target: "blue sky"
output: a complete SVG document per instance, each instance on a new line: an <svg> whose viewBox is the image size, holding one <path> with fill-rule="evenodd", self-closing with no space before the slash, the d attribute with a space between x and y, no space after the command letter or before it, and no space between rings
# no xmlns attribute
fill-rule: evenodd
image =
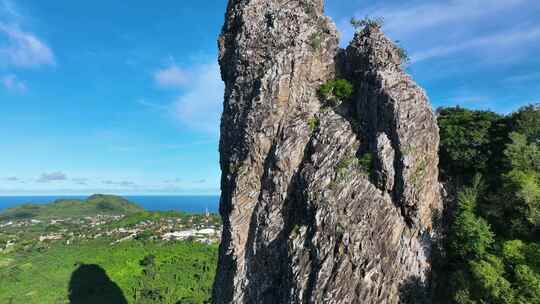
<svg viewBox="0 0 540 304"><path fill-rule="evenodd" d="M0 139L0 195L117 193L124 194L219 194L218 129L223 87L216 62L216 38L222 26L226 0L192 1L74 1L0 0ZM327 14L333 17L342 35L342 46L346 45L353 34L348 22L352 15L359 17L367 15L385 17L385 31L409 51L412 61L408 70L427 91L434 106L459 105L508 113L525 104L540 101L540 2L536 0L441 0L405 1L327 0Z"/></svg>

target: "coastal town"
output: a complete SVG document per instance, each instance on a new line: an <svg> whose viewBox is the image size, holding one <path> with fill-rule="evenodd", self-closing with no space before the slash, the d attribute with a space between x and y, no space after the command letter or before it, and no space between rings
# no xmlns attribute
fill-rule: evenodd
<svg viewBox="0 0 540 304"><path fill-rule="evenodd" d="M44 220L36 219L28 219L12 220L0 222L0 252L10 251L17 247L45 247L52 242L63 242L69 246L87 240L103 238L110 242L111 246L130 240L163 241L169 242L174 241L190 241L208 244L215 244L220 242L221 226L216 216L207 212L203 214L194 214L163 215L156 212L153 216L127 215L111 215L101 214L79 218L56 218Z"/></svg>

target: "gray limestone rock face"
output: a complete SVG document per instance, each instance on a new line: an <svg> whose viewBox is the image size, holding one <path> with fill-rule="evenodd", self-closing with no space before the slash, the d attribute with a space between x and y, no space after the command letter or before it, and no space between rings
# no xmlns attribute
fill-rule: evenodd
<svg viewBox="0 0 540 304"><path fill-rule="evenodd" d="M222 34L219 39L221 73L226 86L223 116L221 121L220 162L222 172L220 213L223 219L223 232L217 273L213 291L213 303L397 303L411 281L422 285L428 278L432 210L440 208L440 199L437 164L438 131L435 118L424 93L401 69L397 48L376 28L367 28L358 33L347 50L340 50L337 31L333 23L323 15L323 0L229 0ZM336 108L324 108L316 92L322 83L337 77L347 78L356 87L354 96ZM374 155L374 165L369 167L358 160L367 153Z"/></svg>
<svg viewBox="0 0 540 304"><path fill-rule="evenodd" d="M376 138L377 163L378 169L376 172L377 174L378 187L387 190L392 190L394 186L395 170L394 171L395 156L395 152L393 148L390 140L385 133L379 133Z"/></svg>

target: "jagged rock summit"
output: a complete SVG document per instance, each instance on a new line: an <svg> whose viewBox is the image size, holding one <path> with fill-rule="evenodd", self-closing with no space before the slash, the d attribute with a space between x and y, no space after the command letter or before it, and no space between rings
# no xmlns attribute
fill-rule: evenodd
<svg viewBox="0 0 540 304"><path fill-rule="evenodd" d="M402 69L399 49L375 26L368 26L357 34L346 50L340 49L336 27L323 13L323 0L229 0L223 33L219 39L221 73L226 86L220 145L222 177L222 194L220 210L224 222L218 269L213 294L214 303L397 303L413 290L428 280L430 265L430 240L432 233L432 215L441 207L437 152L439 140L436 120L425 94ZM354 95L334 108L326 106L317 93L321 84L336 78L344 78L354 85Z"/></svg>

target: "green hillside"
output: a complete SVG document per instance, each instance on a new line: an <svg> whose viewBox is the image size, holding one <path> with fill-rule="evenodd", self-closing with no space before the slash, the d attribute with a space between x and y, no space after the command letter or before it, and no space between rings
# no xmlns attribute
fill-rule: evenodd
<svg viewBox="0 0 540 304"><path fill-rule="evenodd" d="M144 211L141 207L119 196L97 194L91 196L85 200L57 200L48 204L26 204L0 212L0 221L28 219L45 219L56 218L77 217L94 216L98 214L114 215L125 214L123 215Z"/></svg>
<svg viewBox="0 0 540 304"><path fill-rule="evenodd" d="M216 214L192 214L176 211L147 211L119 196L94 195L85 200L58 200L47 205L28 204L0 212L0 304L58 304L62 303L83 304L93 304L208 303L217 263L217 252L221 222ZM178 238L166 236L173 232L184 237Z"/></svg>
<svg viewBox="0 0 540 304"><path fill-rule="evenodd" d="M111 246L106 238L79 243L75 246L68 246L58 241L45 251L33 251L7 255L0 254L0 304L14 303L41 304L52 303L91 303L92 295L86 289L103 290L110 295L100 294L96 303L104 304L111 303L203 303L208 300L217 262L217 245L207 245L190 242L145 242L133 240ZM92 278L92 272L87 270L90 266L100 270L102 275L113 288L102 288L102 280ZM73 291L71 296L79 295L79 299L69 299L69 290ZM91 286L75 286L77 281Z"/></svg>

